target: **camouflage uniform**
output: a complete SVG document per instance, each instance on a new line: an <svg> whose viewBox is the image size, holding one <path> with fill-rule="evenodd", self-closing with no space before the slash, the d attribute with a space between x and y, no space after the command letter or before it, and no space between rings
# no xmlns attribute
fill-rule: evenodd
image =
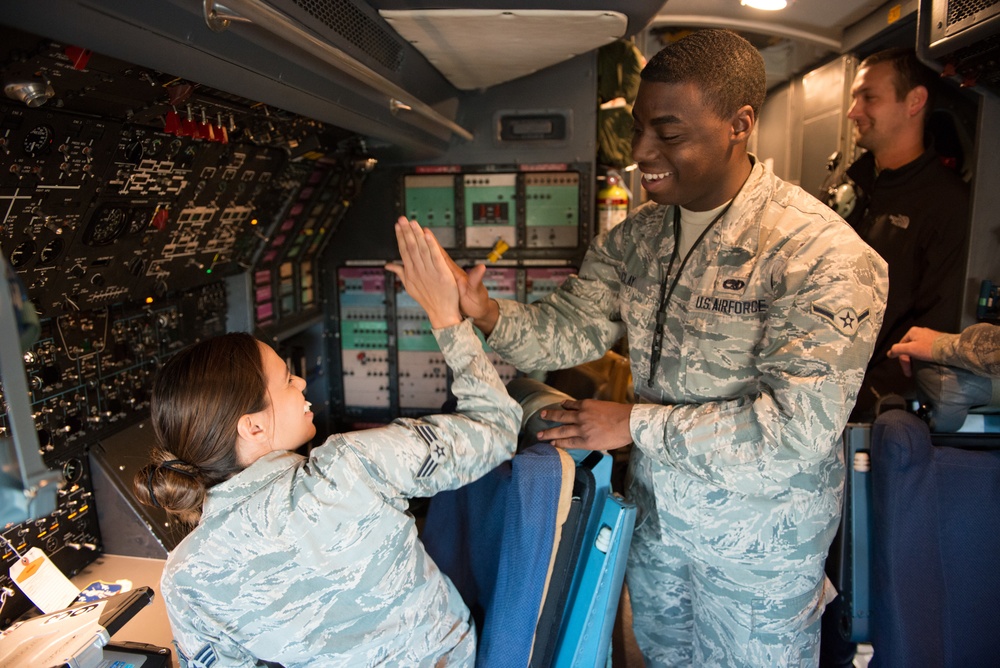
<svg viewBox="0 0 1000 668"><path fill-rule="evenodd" d="M509 397L468 322L434 332L455 376L453 388L461 414L397 420L384 428L334 435L305 458L291 452L271 452L234 477L211 488L200 524L169 554L161 585L182 666L254 666L257 658L293 666L474 666L475 632L470 614L457 591L426 554L407 508L407 497L426 496L473 481L513 455L522 409Z"/></svg>
<svg viewBox="0 0 1000 668"><path fill-rule="evenodd" d="M673 248L672 207L649 203L636 209L625 222L594 241L579 272L552 295L530 306L500 300L500 317L487 343L519 369L558 369L595 359L626 332L638 403L631 411L630 428L634 443L628 492L640 508L628 573L636 634L649 665L814 665L817 658L820 613L833 593L824 584L824 559L839 520L845 467L838 440L857 394L884 311L887 283L885 263L837 216L799 188L783 182L759 161L726 214L693 251L664 313L663 352L649 384L653 332L666 271Z"/></svg>
<svg viewBox="0 0 1000 668"><path fill-rule="evenodd" d="M979 375L1000 378L1000 326L987 323L980 323L968 327L959 334L944 334L936 338L932 344L932 358L935 363L959 367Z"/></svg>

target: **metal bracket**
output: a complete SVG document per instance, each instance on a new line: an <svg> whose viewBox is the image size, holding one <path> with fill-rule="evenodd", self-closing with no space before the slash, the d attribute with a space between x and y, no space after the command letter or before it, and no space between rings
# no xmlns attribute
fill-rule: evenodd
<svg viewBox="0 0 1000 668"><path fill-rule="evenodd" d="M229 28L232 22L252 23L250 20L238 15L234 14L228 9L214 0L204 0L203 5L203 10L205 21L209 28L214 32L223 32Z"/></svg>

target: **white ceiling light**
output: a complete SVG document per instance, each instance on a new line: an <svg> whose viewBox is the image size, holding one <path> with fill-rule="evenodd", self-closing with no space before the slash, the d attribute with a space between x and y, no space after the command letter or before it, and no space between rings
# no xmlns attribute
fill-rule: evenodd
<svg viewBox="0 0 1000 668"><path fill-rule="evenodd" d="M785 9L789 3L787 0L741 0L741 5L757 9L771 11Z"/></svg>

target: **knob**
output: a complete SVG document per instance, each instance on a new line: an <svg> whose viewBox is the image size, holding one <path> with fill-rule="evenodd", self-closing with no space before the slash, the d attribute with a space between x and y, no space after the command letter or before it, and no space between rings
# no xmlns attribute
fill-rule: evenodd
<svg viewBox="0 0 1000 668"><path fill-rule="evenodd" d="M42 105L56 94L52 86L45 82L35 81L26 81L24 82L15 82L9 83L4 86L4 91L7 97L21 102L31 108L38 107Z"/></svg>

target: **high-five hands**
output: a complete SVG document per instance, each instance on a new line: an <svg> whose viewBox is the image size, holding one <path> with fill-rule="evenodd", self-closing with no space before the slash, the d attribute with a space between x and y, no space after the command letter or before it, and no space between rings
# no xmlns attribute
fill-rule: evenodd
<svg viewBox="0 0 1000 668"><path fill-rule="evenodd" d="M459 291L451 268L453 264L430 230L421 228L419 223L400 216L395 225L395 232L402 261L402 265L393 263L385 265L385 269L395 274L402 282L408 294L424 308L434 329L457 325L462 319L459 307Z"/></svg>
<svg viewBox="0 0 1000 668"><path fill-rule="evenodd" d="M492 332L499 316L499 307L490 297L483 281L486 270L486 266L482 264L475 265L467 272L460 267L446 254L446 257L459 290L461 311L463 315L473 319L473 324L487 336Z"/></svg>

